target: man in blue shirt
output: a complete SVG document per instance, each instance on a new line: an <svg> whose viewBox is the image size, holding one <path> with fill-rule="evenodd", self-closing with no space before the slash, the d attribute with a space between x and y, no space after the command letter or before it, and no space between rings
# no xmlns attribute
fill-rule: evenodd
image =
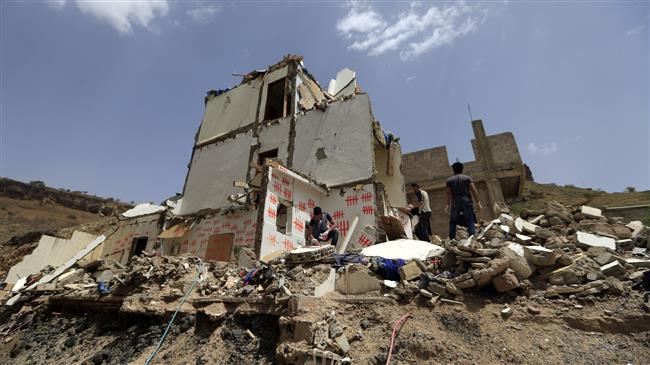
<svg viewBox="0 0 650 365"><path fill-rule="evenodd" d="M475 226L476 220L474 210L474 202L476 202L478 212L482 209L477 190L472 180L469 176L462 174L465 166L460 162L455 162L452 166L454 175L448 179L446 183L447 189L447 202L446 211L450 213L449 236L450 239L455 239L457 225L462 225L467 227L469 235L475 235Z"/></svg>
<svg viewBox="0 0 650 365"><path fill-rule="evenodd" d="M313 218L311 219L307 228L309 242L314 243L323 242L331 240L331 244L335 246L338 242L339 234L338 229L335 228L335 223L329 214L323 212L321 208L317 206L313 210Z"/></svg>

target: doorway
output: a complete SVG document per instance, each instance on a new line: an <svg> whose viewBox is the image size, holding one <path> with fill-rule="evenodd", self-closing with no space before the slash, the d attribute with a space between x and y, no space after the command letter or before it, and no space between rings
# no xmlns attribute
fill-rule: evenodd
<svg viewBox="0 0 650 365"><path fill-rule="evenodd" d="M133 239L133 241L131 253L130 257L134 256L138 256L142 254L143 251L145 251L148 241L148 237L144 236L142 237L138 237Z"/></svg>
<svg viewBox="0 0 650 365"><path fill-rule="evenodd" d="M209 237L208 242L207 248L205 256L205 261L230 261L233 245L235 235L232 233L225 234L219 234L213 235Z"/></svg>

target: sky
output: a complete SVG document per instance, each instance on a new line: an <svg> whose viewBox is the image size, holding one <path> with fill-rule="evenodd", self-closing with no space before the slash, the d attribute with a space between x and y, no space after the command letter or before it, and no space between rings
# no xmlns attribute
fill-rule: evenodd
<svg viewBox="0 0 650 365"><path fill-rule="evenodd" d="M356 70L359 86L370 95L375 118L398 136L404 153L446 144L451 162L474 160L470 144L472 136L468 104L474 119L483 119L488 134L513 131L524 162L530 166L536 181L620 191L631 185L638 190L650 190L650 4L646 1L550 1L410 2L322 1L303 3L288 1L89 1L79 0L33 1L3 0L0 4L0 176L26 181L41 180L49 185L130 201L158 201L182 191L196 131L203 115L205 91L236 86L241 79L233 76L269 66L289 53L303 55L306 68L325 86L344 66Z"/></svg>

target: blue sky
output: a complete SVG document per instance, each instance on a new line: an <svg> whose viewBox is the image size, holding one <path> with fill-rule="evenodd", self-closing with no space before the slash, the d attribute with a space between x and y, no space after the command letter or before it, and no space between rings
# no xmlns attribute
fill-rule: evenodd
<svg viewBox="0 0 650 365"><path fill-rule="evenodd" d="M306 66L324 86L343 66L355 69L361 88L370 94L376 119L399 136L405 152L447 144L450 159L473 160L469 140L473 138L466 105L470 103L474 118L483 118L488 134L513 131L525 162L531 166L536 180L619 191L630 185L640 190L650 188L649 6L647 2L518 1L502 2L288 2L135 1L6 1L1 2L0 175L25 181L42 180L51 185L134 201L157 201L181 191L195 133L203 114L203 97L207 90L231 87L240 81L231 73L245 73L279 61L285 53L304 54Z"/></svg>

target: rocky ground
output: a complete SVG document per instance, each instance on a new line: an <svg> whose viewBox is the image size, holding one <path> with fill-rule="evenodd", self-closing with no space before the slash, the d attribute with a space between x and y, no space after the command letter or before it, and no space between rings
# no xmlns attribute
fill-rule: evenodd
<svg viewBox="0 0 650 365"><path fill-rule="evenodd" d="M578 307L573 302L530 300L519 297L481 293L468 299L467 306L443 305L432 307L424 303L410 302L402 305L375 303L345 304L325 299L319 301L319 309L309 308L317 316L335 312L337 320L350 341L349 357L359 364L385 364L393 325L404 314L411 314L400 331L393 351L392 364L470 364L503 363L532 364L647 364L650 360L650 316L637 305L638 298L620 298ZM167 317L79 311L61 312L56 307L48 308L35 309L34 320L23 329L5 338L0 349L0 364L142 364L154 349L167 323ZM160 364L277 364L276 351L283 352L291 341L280 342L280 317L267 315L229 315L216 321L200 314L184 316L177 320L154 362ZM500 314L505 305L513 309L513 313L507 320ZM529 310L534 305L540 312Z"/></svg>

